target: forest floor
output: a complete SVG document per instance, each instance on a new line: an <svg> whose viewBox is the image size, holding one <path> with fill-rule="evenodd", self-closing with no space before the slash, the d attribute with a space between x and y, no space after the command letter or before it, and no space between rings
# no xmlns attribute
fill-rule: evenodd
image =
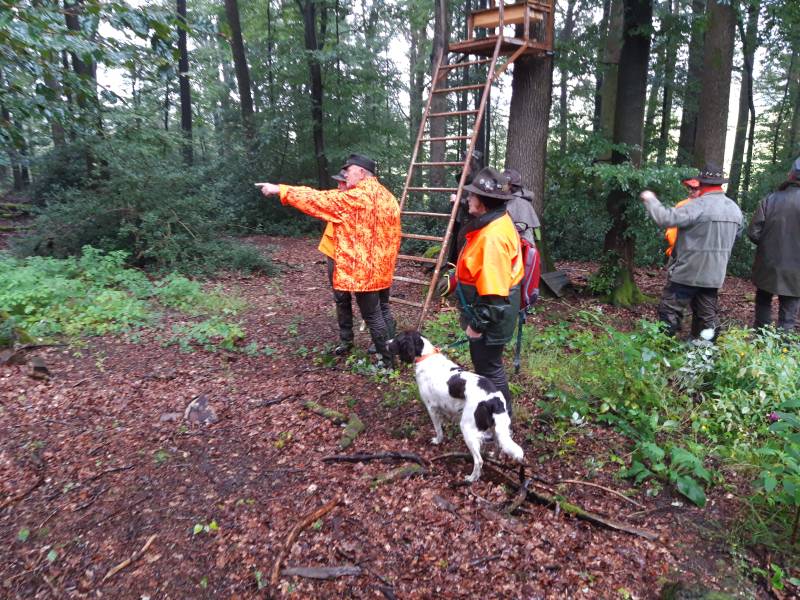
<svg viewBox="0 0 800 600"><path fill-rule="evenodd" d="M748 576L750 557L729 552L729 532L740 510L735 495L720 488L711 489L706 509L695 508L667 489L654 498L616 476L619 467L609 456L627 457L631 442L605 428L575 428L562 440L554 440L547 424L535 419L532 426L514 425L514 437L524 447L533 490L559 494L570 502L652 534L649 539L592 524L546 506L527 501L510 517L503 512L518 491L491 468L471 487L456 485L471 468L465 460L430 460L445 452L464 452L463 440L451 431L442 447L431 446L432 426L420 404L399 398L396 386L356 372L343 358L327 362L319 349L336 340L333 303L316 240L260 237L251 239L282 267L279 276L227 276L216 281L250 303L241 318L249 338L275 350L268 356L198 350L188 354L156 342L156 333L145 333L135 342L124 336L91 337L82 345L37 349L51 376L36 380L23 365L0 365L0 588L1 598L246 598L269 595L291 598L596 598L708 597L767 598L771 594ZM355 453L406 452L424 458L421 474L382 483L375 479L410 461L324 462L324 456ZM751 284L729 277L720 299L724 318L747 323L753 306ZM348 449L340 450L343 427L303 407L309 399L348 415L356 413L366 428ZM283 550L281 567L355 567L360 574L319 580L282 573L274 591L269 586L272 569ZM598 304L597 300L577 294L560 300L543 299L536 320ZM181 418L189 402L202 394L220 418L212 425L188 424ZM660 269L639 270L636 282L657 297L665 278ZM621 323L655 317L653 305L629 311L602 306ZM307 524L293 543L286 544L289 532L309 514L333 501L333 509ZM584 263L560 264L579 288L594 267ZM533 389L514 401L536 416L539 398ZM369 336L359 331L356 344L366 349Z"/></svg>

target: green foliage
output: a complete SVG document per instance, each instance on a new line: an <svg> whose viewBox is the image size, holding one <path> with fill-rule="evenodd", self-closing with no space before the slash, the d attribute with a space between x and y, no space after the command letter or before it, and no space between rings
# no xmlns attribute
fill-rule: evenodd
<svg viewBox="0 0 800 600"><path fill-rule="evenodd" d="M172 326L172 336L165 341L165 345L177 345L182 352L191 352L197 346L212 352L221 349L232 351L237 349L237 345L245 338L245 332L240 324L227 321L219 317L213 317L199 322L186 324L176 324Z"/></svg>
<svg viewBox="0 0 800 600"><path fill-rule="evenodd" d="M705 489L719 479L701 457L712 456L729 459L732 463L756 466L759 477L758 500L792 509L800 503L800 409L800 382L797 377L800 357L796 338L768 330L755 335L745 330L727 330L713 346L707 343L682 344L662 333L660 325L641 321L633 332L622 332L607 323L599 312L579 312L575 324L559 323L525 338L526 372L545 384L547 400L541 404L545 413L562 422L589 420L615 427L635 442L631 465L622 473L640 483L653 477L673 484L679 492L701 507L705 502ZM769 425L769 415L777 422Z"/></svg>

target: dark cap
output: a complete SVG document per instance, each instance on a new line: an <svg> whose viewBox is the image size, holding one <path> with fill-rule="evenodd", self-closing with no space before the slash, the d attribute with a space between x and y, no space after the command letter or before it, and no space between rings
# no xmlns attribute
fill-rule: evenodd
<svg viewBox="0 0 800 600"><path fill-rule="evenodd" d="M502 173L509 178L509 182L511 186L519 187L523 186L521 173L515 169L507 169Z"/></svg>
<svg viewBox="0 0 800 600"><path fill-rule="evenodd" d="M377 166L375 161L363 155L352 153L346 160L342 168L343 169L347 168L348 166L355 165L363 168L374 175L376 172Z"/></svg>
<svg viewBox="0 0 800 600"><path fill-rule="evenodd" d="M344 172L343 170L338 173L330 177L335 181L340 182L346 182L346 177Z"/></svg>
<svg viewBox="0 0 800 600"><path fill-rule="evenodd" d="M472 181L469 185L464 186L464 190L478 195L507 201L512 197L509 179L506 175L495 169L490 167L485 167L476 173Z"/></svg>
<svg viewBox="0 0 800 600"><path fill-rule="evenodd" d="M699 172L695 177L702 184L718 185L728 182L728 179L724 177L724 173L721 167L717 164L709 161Z"/></svg>

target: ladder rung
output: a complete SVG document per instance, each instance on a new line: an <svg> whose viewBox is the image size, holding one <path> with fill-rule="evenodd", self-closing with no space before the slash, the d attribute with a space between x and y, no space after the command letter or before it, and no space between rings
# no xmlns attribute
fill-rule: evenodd
<svg viewBox="0 0 800 600"><path fill-rule="evenodd" d="M418 256L406 255L402 254L398 254L398 259L423 263L432 264L436 265L437 261L436 259Z"/></svg>
<svg viewBox="0 0 800 600"><path fill-rule="evenodd" d="M421 138L420 141L424 143L427 142L446 141L455 140L467 140L471 139L471 136L444 136L446 137L441 137Z"/></svg>
<svg viewBox="0 0 800 600"><path fill-rule="evenodd" d="M486 84L471 84L469 85L459 86L448 88L434 89L433 94L442 94L451 93L469 90L482 89Z"/></svg>
<svg viewBox="0 0 800 600"><path fill-rule="evenodd" d="M408 187L406 191L441 192L456 192L459 188L451 187Z"/></svg>
<svg viewBox="0 0 800 600"><path fill-rule="evenodd" d="M428 115L428 119L439 117L455 116L472 114L476 114L480 111L476 110L466 110L462 111L458 111L435 113L431 113Z"/></svg>
<svg viewBox="0 0 800 600"><path fill-rule="evenodd" d="M439 217L448 218L451 216L450 213L425 212L419 211L407 211L402 211L402 215L412 216L433 217Z"/></svg>
<svg viewBox="0 0 800 600"><path fill-rule="evenodd" d="M413 239L431 241L444 242L444 237L426 235L418 234L405 233L401 233L401 237L407 239Z"/></svg>
<svg viewBox="0 0 800 600"><path fill-rule="evenodd" d="M390 297L390 301L396 303L411 306L418 308L422 308L423 304L422 303L410 301L395 297Z"/></svg>
<svg viewBox="0 0 800 600"><path fill-rule="evenodd" d="M416 284L417 285L421 285L426 286L430 285L430 281L413 278L402 276L395 275L392 281L397 281Z"/></svg>
<svg viewBox="0 0 800 600"><path fill-rule="evenodd" d="M492 61L489 59L481 59L474 61L460 62L449 65L444 65L440 66L440 69L456 69L474 65L487 64Z"/></svg>
<svg viewBox="0 0 800 600"><path fill-rule="evenodd" d="M414 166L463 166L465 162L461 161L442 161L440 162L418 162L414 163Z"/></svg>

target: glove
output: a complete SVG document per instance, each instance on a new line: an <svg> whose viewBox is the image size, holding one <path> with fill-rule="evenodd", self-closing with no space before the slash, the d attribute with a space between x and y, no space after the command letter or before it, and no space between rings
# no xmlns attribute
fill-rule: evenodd
<svg viewBox="0 0 800 600"><path fill-rule="evenodd" d="M435 291L438 296L443 297L448 296L454 292L456 288L457 282L455 271L451 269L442 274L435 287Z"/></svg>

